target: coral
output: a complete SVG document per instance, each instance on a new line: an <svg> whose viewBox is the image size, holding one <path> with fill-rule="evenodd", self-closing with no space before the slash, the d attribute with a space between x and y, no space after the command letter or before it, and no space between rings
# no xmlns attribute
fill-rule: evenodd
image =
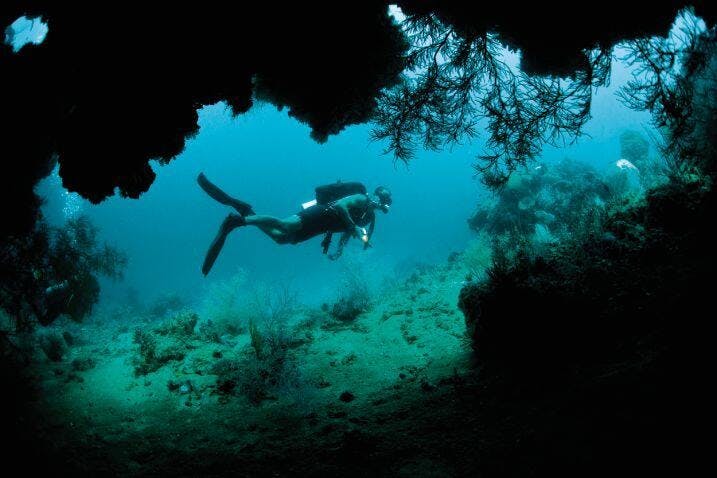
<svg viewBox="0 0 717 478"><path fill-rule="evenodd" d="M147 373L157 369L152 367L157 363L157 342L154 336L140 329L136 329L133 336L133 343L139 345L138 353L139 351L140 360L135 361L135 373L138 375Z"/></svg>
<svg viewBox="0 0 717 478"><path fill-rule="evenodd" d="M252 310L251 314L253 318L262 322L269 328L275 327L281 327L286 324L290 317L296 313L298 309L298 295L289 284L275 284L271 285L261 284L256 284L252 292L252 299L250 303Z"/></svg>
<svg viewBox="0 0 717 478"><path fill-rule="evenodd" d="M175 342L170 342L166 345L160 346L154 333L144 331L139 328L135 330L133 337L133 343L139 346L137 350L137 354L133 359L133 363L135 371L135 375L139 376L154 372L166 364L171 361L179 361L183 359L185 355L183 347Z"/></svg>
<svg viewBox="0 0 717 478"><path fill-rule="evenodd" d="M163 322L154 329L154 332L163 336L170 336L185 341L194 336L195 331L195 327L199 319L197 314L188 310L185 310L177 313L173 316Z"/></svg>
<svg viewBox="0 0 717 478"><path fill-rule="evenodd" d="M348 297L341 297L338 301L333 304L331 311L331 316L336 319L343 322L349 322L355 320L361 313L366 312L367 304L361 296L352 296Z"/></svg>
<svg viewBox="0 0 717 478"><path fill-rule="evenodd" d="M63 314L76 321L80 321L89 314L99 298L100 287L98 277L105 276L115 279L121 278L127 259L123 253L106 244L99 246L97 237L98 230L85 215L66 221L62 227L52 228L43 223L30 233L0 244L0 272L4 278L0 285L0 307L7 309L16 319L18 329L30 329L36 321L46 326Z"/></svg>
<svg viewBox="0 0 717 478"><path fill-rule="evenodd" d="M349 322L353 321L361 314L367 311L371 305L371 296L367 282L368 278L358 270L351 267L345 268L338 293L338 297L331 307L330 311L330 315L335 319L342 322Z"/></svg>
<svg viewBox="0 0 717 478"><path fill-rule="evenodd" d="M293 355L289 352L290 342L280 337L265 337L267 330L260 332L258 326L250 325L250 331L254 330L251 341L251 354L239 360L224 358L217 361L211 368L211 373L217 375L216 390L226 400L228 396L239 395L248 399L252 404L259 405L265 400L276 399L280 396L288 396L297 395L297 391L305 386L300 376L299 370Z"/></svg>
<svg viewBox="0 0 717 478"><path fill-rule="evenodd" d="M637 28L646 36L667 31L676 11L668 7L645 14L644 9L619 6L620 14L607 16L600 12L586 21L577 21L572 28L555 25L557 17L552 10L538 7L517 9L510 5L480 6L464 2L418 2L405 1L399 3L408 15L404 26L410 42L407 69L399 86L388 90L381 98L376 116L375 138L388 141L388 147L398 158L406 161L412 157L417 143L434 150L476 136L479 123L487 133L485 142L488 149L476 169L484 183L492 188L499 188L509 179L510 174L539 156L544 145L558 146L576 141L589 118L594 90L609 83L613 55L612 46L627 31ZM675 44L651 63L664 72L679 70L672 66L679 49ZM506 45L511 50L521 49L520 71L502 59ZM648 95L647 107L656 108ZM609 28L599 27L603 22L611 24ZM650 41L642 37L634 43Z"/></svg>
<svg viewBox="0 0 717 478"><path fill-rule="evenodd" d="M621 157L627 160L640 168L648 158L649 154L649 143L639 132L632 130L627 130L620 134L620 145Z"/></svg>
<svg viewBox="0 0 717 478"><path fill-rule="evenodd" d="M275 350L270 353L265 354L262 359L246 361L242 364L241 371L237 376L236 389L252 403L258 405L264 400L275 399L282 395L289 395L304 386L299 369L293 356L283 351Z"/></svg>
<svg viewBox="0 0 717 478"><path fill-rule="evenodd" d="M491 241L487 233L480 232L476 238L471 241L464 251L461 257L463 263L468 271L471 280L481 277L492 263L492 252Z"/></svg>
<svg viewBox="0 0 717 478"><path fill-rule="evenodd" d="M278 335L275 328L261 328L252 321L250 325L251 341L251 354L238 361L223 359L216 363L212 368L212 373L217 375L216 390L223 395L233 395L237 394L243 396L257 406L265 400L277 399L281 396L297 398L303 396L306 385L302 378L294 357L290 350L295 345L293 340L285 331Z"/></svg>
<svg viewBox="0 0 717 478"><path fill-rule="evenodd" d="M498 252L486 280L466 286L461 292L459 304L465 315L467 327L477 354L488 366L541 377L581 367L612 354L616 356L632 353L646 343L647 338L662 332L672 318L694 309L705 297L700 295L714 262L710 247L703 241L707 218L714 208L708 186L702 182L689 186L669 184L650 191L644 200L614 210L593 225L591 234L576 235L572 240L564 240L548 254L535 256L521 247L512 257Z"/></svg>
<svg viewBox="0 0 717 478"><path fill-rule="evenodd" d="M222 339L219 328L210 320L208 320L200 323L198 327L198 334L203 340L216 343L222 343Z"/></svg>
<svg viewBox="0 0 717 478"><path fill-rule="evenodd" d="M231 310L229 317L245 319L250 341L245 356L240 359L219 356L219 360L211 367L211 373L218 376L215 388L223 403L235 395L245 396L251 403L258 405L265 400L285 396L297 398L303 395L303 384L291 350L305 343L311 335L309 329L317 318L308 318L292 328L288 322L295 316L300 316L301 309L298 304L296 293L288 286L271 286L256 283L248 292L239 293L235 283L244 283L245 275L241 273L228 282L212 287L209 293L212 297L205 300L205 310L218 314ZM215 342L221 329L212 320L203 322L199 327L199 335Z"/></svg>
<svg viewBox="0 0 717 478"><path fill-rule="evenodd" d="M50 235L46 223L41 223L31 233L13 236L0 243L0 308L6 312L8 317L12 317L16 330L25 331L32 329L42 308L39 304L43 304L44 289L49 285L49 281L38 280L38 274L49 270L46 259L49 254L50 244Z"/></svg>
<svg viewBox="0 0 717 478"><path fill-rule="evenodd" d="M249 325L250 343L253 350L257 359L261 359L264 354L264 339L258 327L254 321L250 319Z"/></svg>
<svg viewBox="0 0 717 478"><path fill-rule="evenodd" d="M711 139L717 117L717 101L714 94L717 78L716 36L714 29L700 27L698 20L686 14L682 14L679 19L681 26L679 35L672 35L662 38L640 39L628 45L628 53L624 60L635 69L635 77L620 90L620 98L631 109L651 111L654 125L661 135L660 148L665 161L667 175L673 181L680 181L683 176L689 176L698 172L714 175L717 170L715 143Z"/></svg>
<svg viewBox="0 0 717 478"><path fill-rule="evenodd" d="M244 282L244 273L212 290L213 297L204 304L214 304L205 310L212 311L233 309L232 318L236 314L245 320L250 340L245 356L241 359L221 358L212 366L211 373L217 375L216 390L221 396L220 400L225 401L235 395L245 396L251 403L258 405L264 400L287 396L297 397L304 386L299 377L299 372L292 354L291 349L306 343L311 332L306 330L309 326L307 321L290 328L289 321L300 312L296 294L288 285L280 286L270 286L263 284L257 284L247 293L239 294L230 284L239 281ZM219 332L217 327L205 322L199 328L200 333L214 340Z"/></svg>
<svg viewBox="0 0 717 478"><path fill-rule="evenodd" d="M237 360L225 358L221 358L211 366L210 373L217 376L216 383L216 390L223 398L225 400L230 396L234 394L237 386L237 376L240 372L241 363Z"/></svg>
<svg viewBox="0 0 717 478"><path fill-rule="evenodd" d="M211 321L219 336L226 334L237 335L243 332L246 328L247 322L252 312L253 298L247 291L247 276L245 271L240 269L229 278L225 280L212 283L203 295L201 309L201 315Z"/></svg>
<svg viewBox="0 0 717 478"><path fill-rule="evenodd" d="M621 182L624 178L612 176L602 176L591 166L582 162L565 159L555 164L545 164L513 174L503 188L494 197L492 201L483 202L468 222L470 227L480 234L489 234L493 241L514 242L528 241L535 250L543 251L558 240L575 234L578 229L585 226L585 218L605 210L613 203L629 195L631 189Z"/></svg>

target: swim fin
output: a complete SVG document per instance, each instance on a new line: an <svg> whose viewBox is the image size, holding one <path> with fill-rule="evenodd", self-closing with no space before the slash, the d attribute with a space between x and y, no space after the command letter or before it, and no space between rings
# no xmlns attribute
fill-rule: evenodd
<svg viewBox="0 0 717 478"><path fill-rule="evenodd" d="M205 277L210 271L220 252L223 247L228 234L236 228L247 224L243 216L235 214L229 214L220 227L216 237L211 244L206 254L204 262L202 266L202 272Z"/></svg>
<svg viewBox="0 0 717 478"><path fill-rule="evenodd" d="M197 178L197 181L200 187L211 197L220 203L234 208L237 212L243 216L253 215L255 214L250 204L232 197L223 191L217 186L208 180L204 174L200 173Z"/></svg>

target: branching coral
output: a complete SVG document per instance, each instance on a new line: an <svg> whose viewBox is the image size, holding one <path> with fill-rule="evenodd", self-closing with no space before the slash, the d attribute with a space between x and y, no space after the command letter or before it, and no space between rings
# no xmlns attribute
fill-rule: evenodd
<svg viewBox="0 0 717 478"><path fill-rule="evenodd" d="M369 310L372 304L372 300L369 282L371 276L368 272L365 267L358 263L352 263L343 270L336 298L329 310L331 317L341 322L350 322L354 320L361 314Z"/></svg>
<svg viewBox="0 0 717 478"><path fill-rule="evenodd" d="M220 336L225 334L236 335L246 328L249 317L253 309L252 298L246 291L247 287L247 275L245 271L239 270L226 280L215 282L209 286L203 296L202 305L202 316L213 323L213 327Z"/></svg>
<svg viewBox="0 0 717 478"><path fill-rule="evenodd" d="M714 86L715 32L696 33L690 28L686 54L677 56L669 40L637 41L631 54L654 73L628 85L625 99L652 110L668 141L664 151L695 173L672 176L670 181L647 191L643 200L624 203L583 216L570 236L566 237L547 254L535 257L521 247L513 257L494 253L494 266L490 269L487 280L464 287L460 301L476 350L486 363L498 370L517 372L524 378L565 373L589 375L601 367L613 368L615 363L632 362L651 369L650 376L640 371L639 378L663 386L672 372L687 370L704 361L698 330L702 309L708 306L715 259L708 229L715 209L713 186L715 134L705 134L704 125L714 125L715 97L696 94ZM631 154L643 155L645 146L632 141ZM676 328L674 320L683 319Z"/></svg>
<svg viewBox="0 0 717 478"><path fill-rule="evenodd" d="M256 286L253 292L251 306L247 311L250 341L246 356L235 362L225 362L213 371L217 376L217 389L223 396L234 394L243 396L256 406L265 400L279 398L279 396L299 396L305 387L291 349L304 343L294 336L296 330L289 322L296 313L298 306L296 294L287 284L281 287Z"/></svg>
<svg viewBox="0 0 717 478"><path fill-rule="evenodd" d="M99 283L97 279L97 275L104 275L114 279L120 279L128 259L123 253L107 244L99 245L97 237L98 231L86 215L78 217L68 220L64 227L54 230L51 235L51 243L48 261L52 277L68 283L67 296L63 311L73 319L79 321L89 313L99 297Z"/></svg>
<svg viewBox="0 0 717 478"><path fill-rule="evenodd" d="M717 106L714 100L717 89L717 60L714 53L717 43L717 32L713 29L704 30L693 17L682 15L680 22L682 26L676 34L663 38L640 39L627 44L628 52L623 60L634 67L635 77L620 92L621 100L633 109L652 111L654 124L662 133L663 141L661 154L666 158L669 176L675 180L695 172L695 168L704 173L714 173L717 165L711 143L699 140L713 134L714 128L717 123Z"/></svg>
<svg viewBox="0 0 717 478"><path fill-rule="evenodd" d="M411 44L407 60L408 70L399 86L388 90L381 96L375 118L374 138L388 141L387 150L405 162L413 156L417 143L431 150L470 139L481 127L487 131L486 144L488 149L476 166L477 172L488 186L497 188L505 183L512 172L538 156L544 145L562 146L576 141L581 135L585 124L590 118L593 90L609 83L613 50L620 28L629 28L628 16L637 13L626 10L615 29L596 31L593 43L586 37L574 46L563 45L551 34L545 42L555 42L554 49L567 48L564 57L547 55L537 64L525 58L536 44L543 48L546 43L526 43L524 35L537 35L527 24L525 33L511 30L509 24L524 21L522 16L507 12L501 7L490 8L481 15L481 9L465 7L466 16L461 16L462 7L451 4L418 4L405 1L409 14L403 25ZM694 17L683 13L679 20L685 25L680 39L644 36L625 42L629 52L623 59L629 66L637 66L635 79L621 94L629 108L655 111L657 125L667 125L681 137L680 129L689 128L691 81L677 81L679 59L690 57L684 66L692 71L699 69L702 37ZM506 61L505 43L524 48L520 69ZM552 62L546 76L537 76L534 66L540 68ZM668 6L664 5L655 14L663 23ZM536 11L536 16L551 25L544 12ZM501 18L500 22L488 24L491 13Z"/></svg>
<svg viewBox="0 0 717 478"><path fill-rule="evenodd" d="M487 32L471 35L461 34L431 15L419 15L407 18L405 26L413 47L408 57L409 72L400 87L389 90L382 96L375 118L377 125L373 132L374 139L388 140L388 150L404 161L411 159L418 137L425 148L436 149L474 136L478 125L486 121L488 151L477 168L488 185L497 187L507 181L509 173L536 157L544 144L562 144L575 141L590 115L593 88L606 84L609 78L611 55L608 49L586 51L582 67L569 79L543 78L527 75L507 63L502 56L500 38Z"/></svg>
<svg viewBox="0 0 717 478"><path fill-rule="evenodd" d="M19 328L30 328L35 320L46 325L53 321L61 314L67 314L72 320L80 321L90 313L99 296L100 287L97 277L103 275L116 280L120 279L128 259L122 252L107 244L99 244L97 229L85 215L66 221L62 227L50 227L43 223L30 233L18 236L0 245L0 269L4 278L0 290L0 305L15 317Z"/></svg>

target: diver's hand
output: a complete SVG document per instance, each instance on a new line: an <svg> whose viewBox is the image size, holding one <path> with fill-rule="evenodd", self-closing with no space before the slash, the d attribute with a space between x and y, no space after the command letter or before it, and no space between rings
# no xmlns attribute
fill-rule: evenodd
<svg viewBox="0 0 717 478"><path fill-rule="evenodd" d="M365 246L369 243L369 238L370 240L368 233L365 228L361 227L358 228L358 238L362 241Z"/></svg>
<svg viewBox="0 0 717 478"><path fill-rule="evenodd" d="M361 238L364 234L365 236L365 229L359 226L354 226L352 235L356 238Z"/></svg>

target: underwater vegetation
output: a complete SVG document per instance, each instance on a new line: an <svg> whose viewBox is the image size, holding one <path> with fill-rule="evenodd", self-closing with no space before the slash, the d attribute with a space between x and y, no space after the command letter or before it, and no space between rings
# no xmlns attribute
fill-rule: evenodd
<svg viewBox="0 0 717 478"><path fill-rule="evenodd" d="M42 222L32 233L12 237L1 245L0 272L2 279L0 286L0 306L15 319L15 330L30 330L37 324L48 325L61 315L66 315L75 321L80 321L89 314L99 298L100 287L97 277L104 276L115 279L120 279L128 258L120 251L107 244L100 244L97 237L98 230L85 215L67 220L62 227L51 227Z"/></svg>
<svg viewBox="0 0 717 478"><path fill-rule="evenodd" d="M514 427L514 434L531 433L533 441L511 453L529 456L530 471L584 470L588 462L595 472L621 467L622 471L682 469L681 457L699 444L688 438L687 443L676 443L675 437L689 435L687 422L704 414L704 403L682 392L704 374L708 358L703 313L711 304L711 285L716 261L709 231L715 212L714 190L715 136L696 135L691 132L715 126L716 97L700 96L700 107L683 98L679 104L693 113L676 121L663 121L666 142L662 150L668 178L639 196L629 195L602 207L585 228L577 228L550 247L536 250L530 240L494 243L492 264L484 277L465 285L458 300L485 380L494 382L494 392L508 400L519 389L526 401L541 410L536 414L520 413L527 425ZM622 136L623 156L648 171L645 142L633 133ZM714 86L714 76L710 73L679 79L688 88ZM548 448L553 441L580 432L581 442L564 443L558 459ZM711 70L714 49L696 53L711 55L694 74ZM484 228L494 225L482 217L477 224ZM578 183L575 193L580 199L582 189ZM551 421L544 416L561 413ZM515 200L510 207L522 211Z"/></svg>
<svg viewBox="0 0 717 478"><path fill-rule="evenodd" d="M594 360L601 355L614 357L619 347L626 354L627 341L640 341L631 334L652 333L665 327L673 317L693 308L695 290L690 290L694 275L706 278L712 265L708 260L711 254L706 244L702 226L712 212L710 186L699 181L691 184L660 186L635 203L629 201L612 207L602 215L591 235L564 239L544 254L537 255L528 247L521 248L506 259L507 251L494 251L495 259L484 282L466 287L461 293L461 303L476 351L483 361L540 372L535 379L565 367L578 367L584 359Z"/></svg>
<svg viewBox="0 0 717 478"><path fill-rule="evenodd" d="M216 382L200 387L194 383L189 385L196 394L208 390L225 403L233 397L243 397L254 405L287 397L304 406L313 386L303 378L294 350L313 341L315 328L333 332L356 326L355 322L360 315L368 311L373 302L371 290L357 268L347 267L335 299L316 308L308 308L299 303L296 292L288 285L248 284L246 273L241 270L226 280L217 282L208 288L199 306L201 316L188 309L177 311L168 310L158 321L151 313L146 324L134 330L132 342L134 353L132 360L135 376L144 376L156 372L165 366L184 367L185 360L195 349L213 345L214 349L210 358L204 357L191 363L202 369L196 373L216 376ZM179 389L181 383L173 380L168 385L171 390ZM234 348L240 343L245 346L238 354Z"/></svg>
<svg viewBox="0 0 717 478"><path fill-rule="evenodd" d="M480 235L473 247L466 252L470 260L480 260L486 270L488 256L496 258L513 255L521 248L527 248L533 251L547 251L556 244L602 234L602 220L618 205L638 198L649 188L667 181L667 171L664 163L649 156L649 144L643 136L633 131L626 131L620 137L622 158L604 172L600 172L588 163L566 158L554 163L546 163L514 172L508 181L487 200L481 200L476 211L468 220L469 227ZM486 242L493 243L493 252L483 252L483 259L479 259L481 245L485 250Z"/></svg>
<svg viewBox="0 0 717 478"><path fill-rule="evenodd" d="M614 43L618 38L632 40L632 34L640 30L644 34L666 19L660 11L647 12L638 6L614 5L609 8L598 8L590 22L571 22L550 28L552 10L537 6L519 10L455 3L429 2L421 5L404 5L408 16L404 26L411 44L407 58L407 71L399 86L384 91L376 113L374 137L388 142L387 150L403 161L411 158L417 145L432 149L458 144L475 136L481 131L487 132L486 149L475 168L481 179L489 188L500 188L514 172L536 160L546 145L557 146L573 143L579 138L590 115L594 89L609 85ZM649 74L627 86L623 92L625 103L633 109L664 110L669 117L676 118L674 88L669 84L677 76L673 67L700 39L701 34L695 22L683 14L689 26L683 29L681 46L671 39L649 36L659 34L657 30L628 42L632 51L625 61ZM510 66L502 47L522 49L519 67ZM523 22L546 28L539 34L524 24L520 33L510 31L510 25ZM495 24L485 15L489 12L496 15ZM703 7L698 1L691 4L701 12ZM602 23L610 23L611 28L599 29ZM541 47L549 44L552 48L541 51Z"/></svg>
<svg viewBox="0 0 717 478"><path fill-rule="evenodd" d="M179 361L184 358L188 340L193 337L198 318L196 314L189 312L181 312L149 330L138 328L133 333L133 342L138 346L137 355L134 361L135 375L145 375L155 371L170 361ZM157 345L161 339L162 346Z"/></svg>
<svg viewBox="0 0 717 478"><path fill-rule="evenodd" d="M572 228L588 210L602 206L612 198L620 195L624 190L622 177L612 182L602 176L589 164L569 159L565 159L555 164L542 164L524 172L515 172L490 202L481 202L477 210L468 222L470 228L478 232L484 232L494 235L514 233L524 235L550 234L554 236L570 235Z"/></svg>
<svg viewBox="0 0 717 478"><path fill-rule="evenodd" d="M711 338L709 312L714 306L714 180L717 173L717 49L714 2L695 2L708 28L687 21L677 40L646 35L665 33L682 1L602 7L569 23L545 6L404 0L399 3L408 19L402 26L388 18L384 1L335 4L328 22L324 6L241 5L247 15L233 16L211 6L179 7L172 22L163 8L120 8L104 22L88 21L88 10L39 2L0 6L2 21L20 13L42 15L50 27L46 42L14 53L0 49L0 68L12 85L1 93L6 156L22 166L21 176L0 178L0 200L11 198L21 206L3 225L0 246L0 374L11 402L2 420L9 440L6 467L31 474L41 468L75 476L265 476L487 476L694 475L709 443L699 436L710 414ZM399 277L383 278L348 261L344 277L322 304L301 304L293 287L278 281L263 284L241 271L189 298L168 292L145 304L132 294L118 307L96 311L101 277L119 278L128 259L121 251L99 242L99 232L85 216L51 228L37 214L39 203L31 187L58 161L65 186L96 202L114 193L135 198L149 188L156 174L147 161L170 162L196 130L196 107L224 100L236 115L247 111L255 99L285 107L321 141L353 124L374 120L375 134L399 160L408 160L417 145L436 150L472 137L479 126L487 128L487 148L476 169L493 195L467 220L476 240L438 264L414 266ZM540 161L541 147L576 140L590 115L593 89L606 85L617 42L638 74L620 93L625 105L652 113L655 133L622 132L620 158L607 173L578 160ZM519 68L504 64L500 52L504 45L522 50ZM152 31L151 38L127 34L127 25ZM45 85L48 70L57 80ZM322 48L328 40L338 53Z"/></svg>
<svg viewBox="0 0 717 478"><path fill-rule="evenodd" d="M678 445L674 438L688 433L686 423L675 415L698 405L681 391L685 385L705 373L703 366L707 362L703 311L711 303L711 279L716 263L707 228L716 211L710 181L658 186L637 202L626 201L605 211L589 236L575 236L539 253L524 244L516 250L494 250L494 260L484 279L467 286L460 293L459 304L465 315L467 329L482 370L483 380L501 383L494 388L499 395L516 393L499 389L520 390L526 407L535 406L541 411L525 421L525 429L516 426L517 436L531 430L537 441L513 451L537 470L582 470L588 465L594 470L608 470L620 465L639 470L680 469L678 456L688 452L689 444ZM546 450L553 438L560 435L581 436L578 442L564 443L558 459ZM561 413L558 419L543 419L543 415ZM698 420L699 411L685 412Z"/></svg>
<svg viewBox="0 0 717 478"><path fill-rule="evenodd" d="M354 266L345 267L339 290L339 294L330 308L327 303L325 307L329 312L332 317L342 322L350 322L356 319L360 314L368 311L372 304L371 291L364 276L366 271Z"/></svg>
<svg viewBox="0 0 717 478"><path fill-rule="evenodd" d="M247 276L244 271L240 270L227 279L213 283L205 295L201 307L202 315L208 320L202 327L216 334L218 338L225 334L236 335L247 329L250 317L246 313L254 297L250 297L245 291L247 284Z"/></svg>
<svg viewBox="0 0 717 478"><path fill-rule="evenodd" d="M216 375L216 382L202 387L185 381L195 394L207 390L220 396L223 402L234 396L243 396L256 406L267 399L276 400L279 395L290 396L301 389L300 373L291 350L313 340L306 321L299 325L291 322L303 310L290 286L272 287L265 285L255 285L247 290L245 273L240 271L228 280L216 284L208 290L201 306L203 318L189 309L177 312L171 312L161 319L135 329L133 335L134 353L132 361L135 375L140 376L151 374L166 366L185 367L185 358L200 347L213 347L210 357L202 356L191 361L197 374ZM180 390L179 382L172 380L168 383L169 390ZM240 342L246 346L237 354L233 349ZM318 322L314 321L309 325L316 326Z"/></svg>
<svg viewBox="0 0 717 478"><path fill-rule="evenodd" d="M66 345L61 361L40 360L31 370L44 376L43 386L53 397L49 402L73 415L79 434L65 429L58 438L65 453L85 438L86 427L101 427L100 444L84 451L79 469L101 470L110 473L165 473L176 466L175 459L200 443L195 452L204 457L188 465L194 474L206 466L237 466L238 461L253 474L271 468L291 466L309 472L317 466L331 473L341 472L346 463L329 457L336 452L352 462L361 459L362 452L374 448L365 424L409 419L412 394L429 397L454 387L452 380L442 378L466 372L464 363L455 357L464 347L462 318L454 304L464 270L457 259L447 264L425 268L389 286L383 284L381 297L369 293L370 309L347 322L331 315L332 303L345 296L339 288L326 305L308 306L297 303L290 289L272 286L260 288L261 293L245 292L257 300L242 301L243 307L231 306L247 326L238 333L217 338L208 319L190 310L166 313L165 318L109 325L100 319L85 324L74 345ZM128 456L130 460L99 458L108 445ZM320 460L298 450L308 444L323 456ZM398 468L384 455L379 466ZM48 328L57 333L67 325L57 324ZM107 337L106 345L98 345L97 336ZM36 429L49 433L42 423ZM73 414L81 402L80 416ZM206 301L196 303L201 311Z"/></svg>
<svg viewBox="0 0 717 478"><path fill-rule="evenodd" d="M660 156L656 157L650 154L650 144L646 137L634 130L626 130L620 136L620 146L621 158L626 160L634 167L635 175L639 178L639 183L642 189L648 189L662 183L666 182L672 172L670 166ZM632 169L629 165L623 163L623 171L628 171Z"/></svg>

